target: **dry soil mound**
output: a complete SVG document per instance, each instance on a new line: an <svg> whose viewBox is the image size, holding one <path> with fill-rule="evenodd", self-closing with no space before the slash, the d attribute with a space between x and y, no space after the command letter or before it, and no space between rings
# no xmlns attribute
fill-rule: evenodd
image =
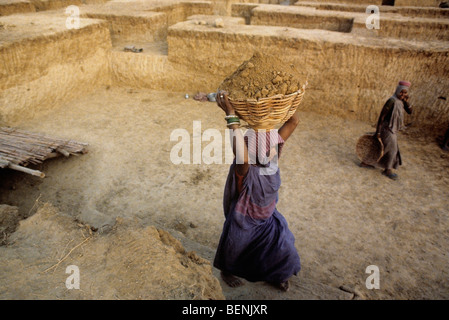
<svg viewBox="0 0 449 320"><path fill-rule="evenodd" d="M151 226L143 228L128 221L118 220L108 233L92 232L90 227L76 222L70 217L59 214L53 206L46 204L36 214L21 222L16 232L11 235L8 245L0 247L0 299L171 299L224 299L219 281L212 274L210 263L193 252L186 252L180 242L164 231ZM73 272L66 273L66 268L71 265L78 266L80 288L69 290L66 286L67 279Z"/></svg>

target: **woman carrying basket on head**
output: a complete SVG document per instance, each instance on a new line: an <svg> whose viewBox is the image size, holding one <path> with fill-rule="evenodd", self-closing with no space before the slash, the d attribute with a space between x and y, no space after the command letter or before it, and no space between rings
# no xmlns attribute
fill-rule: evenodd
<svg viewBox="0 0 449 320"><path fill-rule="evenodd" d="M391 170L397 169L399 165L402 165L402 161L397 140L397 132L404 128L404 109L408 114L412 114L412 107L408 104L410 83L406 81L400 81L393 96L386 102L380 114L376 130L375 136L381 139L384 147L384 154L378 162L379 165L385 169L382 173L391 179L395 180L399 177ZM361 166L370 166L362 162Z"/></svg>
<svg viewBox="0 0 449 320"><path fill-rule="evenodd" d="M214 261L214 266L221 270L222 279L230 286L235 287L243 284L238 276L250 281L265 281L274 285L287 292L289 286L288 279L300 271L300 259L294 244L295 240L284 217L277 211L276 206L280 184L280 173L276 161L281 151L283 145L297 127L299 120L295 114L278 130L272 130L265 132L258 132L253 136L243 135L238 118L235 114L226 92L220 91L216 98L218 106L225 111L229 129L231 129L231 140L235 158L229 171L225 187L223 202L225 220L222 233Z"/></svg>

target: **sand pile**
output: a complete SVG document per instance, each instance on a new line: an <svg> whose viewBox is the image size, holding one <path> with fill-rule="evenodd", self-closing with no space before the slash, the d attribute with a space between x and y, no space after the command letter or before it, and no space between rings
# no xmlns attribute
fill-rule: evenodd
<svg viewBox="0 0 449 320"><path fill-rule="evenodd" d="M193 251L187 252L179 241L165 231L151 226L143 227L128 219L117 219L116 224L107 231L93 232L91 227L61 213L53 206L47 203L41 206L33 216L21 221L16 231L9 236L7 245L0 247L0 284L0 299L166 299L224 299L219 281L212 273L210 262L200 257ZM66 271L68 266L78 266L80 278L78 291L66 289L68 275Z"/></svg>
<svg viewBox="0 0 449 320"><path fill-rule="evenodd" d="M293 93L301 88L301 84L299 78L299 73L293 64L287 64L278 58L272 55L263 54L256 52L250 59L242 63L233 74L226 78L222 83L219 88L228 92L230 97L234 99L241 99L252 98L256 99L269 97L279 94L289 94Z"/></svg>

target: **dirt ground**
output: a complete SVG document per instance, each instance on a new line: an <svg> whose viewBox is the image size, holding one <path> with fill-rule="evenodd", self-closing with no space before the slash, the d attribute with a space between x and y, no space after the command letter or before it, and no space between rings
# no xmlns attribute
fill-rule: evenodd
<svg viewBox="0 0 449 320"><path fill-rule="evenodd" d="M398 169L399 181L393 181L381 175L380 170L359 168L354 146L359 136L375 129L368 123L298 111L301 123L286 144L280 162L282 182L278 209L286 218L295 237L302 264L300 276L337 288L343 285L355 288L367 299L449 299L447 248L449 244L448 217L449 199L449 154L441 151L434 139L445 132L424 134L412 126L398 137L404 165ZM169 154L178 141L169 141L172 130L185 128L191 135L193 121L201 121L201 131L214 128L223 133L226 127L222 112L214 103L185 99L185 92L173 93L128 88L106 87L94 93L20 123L21 128L90 143L89 153L83 156L48 160L39 169L45 172L47 178L43 179L0 169L0 203L18 206L22 219L32 215L36 200L50 203L60 211L98 228L112 224L117 217L131 218L141 227L153 226L169 230L212 250L217 246L223 225L222 194L229 164L172 164ZM364 283L369 274L364 272L369 265L377 265L380 271L380 289L368 290ZM210 143L203 141L202 150ZM47 243L36 243L43 248ZM189 92L191 98L196 92Z"/></svg>
<svg viewBox="0 0 449 320"><path fill-rule="evenodd" d="M147 299L179 299L186 300L207 299L220 300L224 299L220 283L213 275L209 262L191 251L187 252L179 241L166 232L152 226L144 227L137 224L131 219L117 219L116 223L107 230L94 232L91 227L66 215L60 213L57 208L48 203L40 204L36 213L21 222L17 230L10 236L8 245L0 247L1 256L0 293L1 299L48 299L52 300L67 299Z"/></svg>

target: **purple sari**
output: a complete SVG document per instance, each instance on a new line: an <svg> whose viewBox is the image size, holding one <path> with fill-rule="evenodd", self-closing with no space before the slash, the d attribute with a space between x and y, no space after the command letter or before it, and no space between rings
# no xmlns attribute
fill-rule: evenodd
<svg viewBox="0 0 449 320"><path fill-rule="evenodd" d="M262 165L250 165L247 175L243 178L242 192L238 192L237 180L235 172L235 159L229 171L224 192L223 204L225 219L223 230L217 250L213 266L221 270L243 278L249 281L264 281L272 283L282 283L300 271L300 259L294 244L295 240L284 217L277 211L276 206L278 199L278 191L281 184L280 173L278 168L275 174L265 175L260 172Z"/></svg>

